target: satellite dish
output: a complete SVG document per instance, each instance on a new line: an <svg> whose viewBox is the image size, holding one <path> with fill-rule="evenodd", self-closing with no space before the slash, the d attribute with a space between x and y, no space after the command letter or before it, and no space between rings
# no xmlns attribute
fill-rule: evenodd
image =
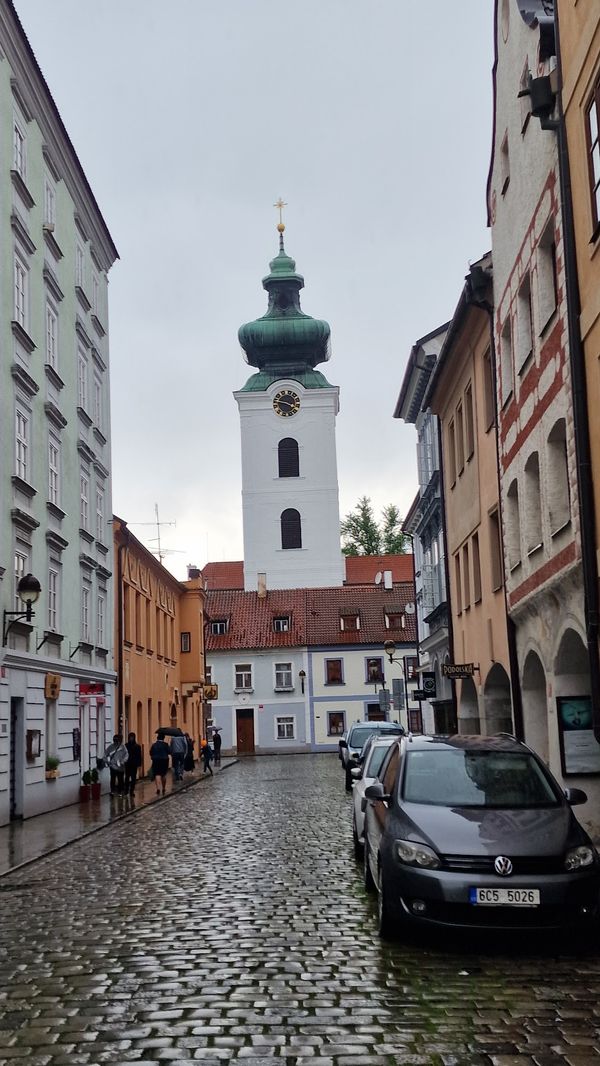
<svg viewBox="0 0 600 1066"><path fill-rule="evenodd" d="M382 580L382 573L380 570L376 575L374 581L376 585L380 584Z"/></svg>
<svg viewBox="0 0 600 1066"><path fill-rule="evenodd" d="M411 615L415 613L415 606L413 602L408 602L405 606L405 611L407 614L411 614Z"/></svg>

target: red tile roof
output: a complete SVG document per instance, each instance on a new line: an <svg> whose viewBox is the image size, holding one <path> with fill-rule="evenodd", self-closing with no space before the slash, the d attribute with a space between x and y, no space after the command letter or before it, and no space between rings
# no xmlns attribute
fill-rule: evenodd
<svg viewBox="0 0 600 1066"><path fill-rule="evenodd" d="M413 581L413 554L396 554L394 555L360 556L346 556L346 585L373 585L378 572L382 574L386 570L391 570L393 582ZM201 569L207 590L226 589L244 589L244 570L242 561L209 562Z"/></svg>
<svg viewBox="0 0 600 1066"><path fill-rule="evenodd" d="M398 645L416 642L415 613L405 614L405 605L414 599L412 582L401 582L386 591L382 585L349 586L306 590L272 590L262 600L257 593L234 590L208 590L206 603L207 621L206 651L332 645L351 645L382 644L387 639L394 639ZM341 630L340 616L358 614L361 627L357 630ZM386 615L397 613L404 616L405 628L391 630L386 627ZM281 616L290 616L290 631L282 633L274 632L273 619ZM225 635L212 634L210 621L228 620L228 630Z"/></svg>

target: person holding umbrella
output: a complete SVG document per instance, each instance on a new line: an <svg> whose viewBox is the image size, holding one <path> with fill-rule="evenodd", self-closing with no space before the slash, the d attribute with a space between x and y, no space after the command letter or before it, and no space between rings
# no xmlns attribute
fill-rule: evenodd
<svg viewBox="0 0 600 1066"><path fill-rule="evenodd" d="M212 740L214 752L214 762L215 766L220 765L221 761L221 749L222 739L220 735L220 727L215 727L213 731L213 736Z"/></svg>
<svg viewBox="0 0 600 1066"><path fill-rule="evenodd" d="M172 736L170 747L170 752L172 761L173 777L175 781L179 781L183 780L184 770L184 763L187 752L187 741L185 736L180 729L176 734Z"/></svg>
<svg viewBox="0 0 600 1066"><path fill-rule="evenodd" d="M168 745L165 741L165 734L159 731L157 736L157 740L152 744L150 751L150 755L152 762L152 770L156 786L156 794L160 796L161 792L159 785L159 780L162 784L162 795L165 796L166 782L166 778L168 770L170 749Z"/></svg>

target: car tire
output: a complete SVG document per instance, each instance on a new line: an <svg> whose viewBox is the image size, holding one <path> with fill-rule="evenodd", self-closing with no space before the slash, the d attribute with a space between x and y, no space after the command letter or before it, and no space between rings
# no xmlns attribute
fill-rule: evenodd
<svg viewBox="0 0 600 1066"><path fill-rule="evenodd" d="M345 789L348 793L352 790L352 786L353 780L351 774L351 770L347 767L345 770Z"/></svg>
<svg viewBox="0 0 600 1066"><path fill-rule="evenodd" d="M389 894L382 871L380 868L379 873L378 896L378 930L380 938L384 940L392 940L398 938L398 923L396 915L390 905Z"/></svg>
<svg viewBox="0 0 600 1066"><path fill-rule="evenodd" d="M353 839L354 857L357 862L361 861L363 857L363 845L360 843L357 832L356 827L355 817L353 815L353 823L352 827Z"/></svg>
<svg viewBox="0 0 600 1066"><path fill-rule="evenodd" d="M365 832L363 854L363 879L365 891L369 893L373 892L376 886L372 875L368 860L368 840Z"/></svg>

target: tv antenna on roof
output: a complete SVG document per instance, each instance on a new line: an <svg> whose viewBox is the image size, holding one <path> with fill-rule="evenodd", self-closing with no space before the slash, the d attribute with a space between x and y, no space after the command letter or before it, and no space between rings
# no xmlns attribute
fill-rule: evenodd
<svg viewBox="0 0 600 1066"><path fill-rule="evenodd" d="M159 516L158 503L155 503L155 521L151 522L130 522L129 525L151 525L156 527L158 537L150 539L150 543L157 543L157 549L150 549L153 554L157 555L161 565L166 554L180 553L185 553L185 550L169 549L165 549L161 547L161 539L160 532L162 526L171 526L176 527L176 521L160 521Z"/></svg>

